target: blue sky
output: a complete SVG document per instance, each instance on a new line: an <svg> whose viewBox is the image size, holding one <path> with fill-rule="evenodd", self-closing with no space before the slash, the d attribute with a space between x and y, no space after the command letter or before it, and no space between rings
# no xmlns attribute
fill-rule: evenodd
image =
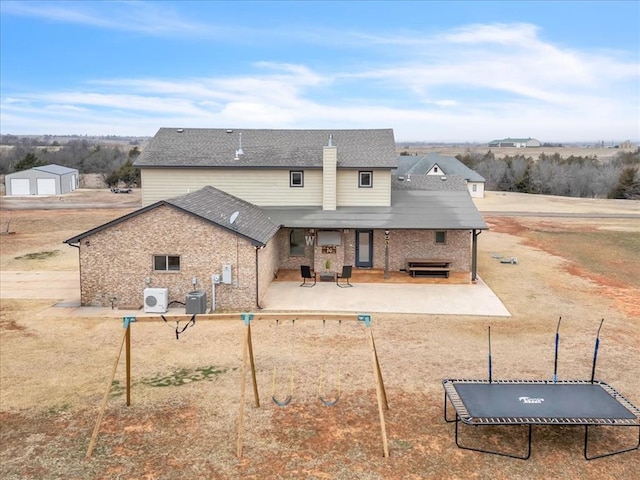
<svg viewBox="0 0 640 480"><path fill-rule="evenodd" d="M486 142L501 137L533 137L545 142L640 141L640 1L486 2L392 1L250 2L44 1L0 1L0 132L6 134L154 135L160 127L265 128L394 128L396 141Z"/></svg>

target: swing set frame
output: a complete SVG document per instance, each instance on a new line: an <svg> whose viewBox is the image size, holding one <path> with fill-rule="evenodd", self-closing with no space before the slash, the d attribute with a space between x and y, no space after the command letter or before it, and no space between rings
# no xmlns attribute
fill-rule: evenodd
<svg viewBox="0 0 640 480"><path fill-rule="evenodd" d="M386 392L371 326L371 316L367 314L319 314L315 313L303 314L259 313L261 314L243 313L239 315L244 325L244 332L242 344L242 362L236 450L237 459L241 459L243 455L245 408L247 392L247 375L250 369L254 401L254 407L259 408L260 404L251 330L251 323L255 321L274 320L282 321L311 320L323 320L356 321L363 324L367 328L369 344L371 349L373 373L375 382L383 453L383 457L389 457L389 451L384 411L389 409ZM188 315L177 315L162 317L137 317L131 316L123 317L123 324L124 332L118 345L112 369L106 385L105 391L86 454L86 458L90 458L94 450L102 421L107 405L112 386L123 349L125 350L126 378L126 405L131 406L131 327L132 323L167 321L175 321L177 327L181 321L191 321L196 320ZM238 314L202 314L197 316L197 321L238 321Z"/></svg>

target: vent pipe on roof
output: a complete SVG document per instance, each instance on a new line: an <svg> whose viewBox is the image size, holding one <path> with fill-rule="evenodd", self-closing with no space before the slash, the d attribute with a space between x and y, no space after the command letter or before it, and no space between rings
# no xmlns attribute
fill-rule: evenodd
<svg viewBox="0 0 640 480"><path fill-rule="evenodd" d="M328 141L328 146L330 147L334 146L332 144L333 137L332 139L332 134L329 134Z"/></svg>
<svg viewBox="0 0 640 480"><path fill-rule="evenodd" d="M240 131L239 136L239 148L236 150L235 155L235 160L239 160L239 155L243 155L244 153L242 147L242 134Z"/></svg>

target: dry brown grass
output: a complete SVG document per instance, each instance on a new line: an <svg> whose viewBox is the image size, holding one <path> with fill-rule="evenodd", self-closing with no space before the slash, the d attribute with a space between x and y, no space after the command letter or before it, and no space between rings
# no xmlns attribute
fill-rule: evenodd
<svg viewBox="0 0 640 480"><path fill-rule="evenodd" d="M0 312L0 475L3 479L96 478L339 478L343 479L500 478L624 479L640 477L639 452L588 462L582 458L582 429L535 427L531 460L525 462L460 450L454 445L452 425L444 423L442 378L487 378L487 325L492 326L493 378L552 378L555 327L559 316L563 317L558 377L584 379L590 376L595 334L601 318L605 318L596 377L611 384L636 405L640 404L640 321L637 306L640 290L637 280L640 220L491 217L491 230L480 235L479 273L514 315L509 318L404 315L375 315L373 327L390 405L386 418L391 457L383 459L370 352L364 327L350 323L327 326L324 336L320 322L300 322L281 325L276 335L273 323L257 321L252 328L262 406L255 410L247 400L244 459L235 459L236 422L239 404L242 322L199 322L176 340L173 331L161 323L133 324L133 405L126 408L122 388L124 375L121 363L92 460L84 457L123 326L120 318L67 318L45 314L52 301L3 300ZM2 269L29 270L33 262L40 262L38 269L72 269L77 252L60 241L128 211L93 210L69 212L13 211L17 233L2 239ZM295 367L295 397L290 407L278 408L270 400L274 366L283 378L292 360ZM317 399L320 367L334 375L340 368L342 396L336 407L324 408ZM631 243L627 262L617 262L615 277L603 269L626 235ZM597 439L609 446L618 441L634 442L633 431L599 433ZM58 249L71 251L42 260L15 260L16 255ZM495 253L518 256L518 265L503 265L491 256ZM518 431L507 430L503 442L518 442ZM494 432L488 429L484 440L497 441ZM285 380L278 384L279 392L286 393ZM293 355L289 345L295 334Z"/></svg>

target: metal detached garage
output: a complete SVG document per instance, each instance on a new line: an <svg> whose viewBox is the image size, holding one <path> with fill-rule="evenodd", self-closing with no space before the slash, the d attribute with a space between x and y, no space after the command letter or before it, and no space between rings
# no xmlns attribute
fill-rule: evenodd
<svg viewBox="0 0 640 480"><path fill-rule="evenodd" d="M73 191L78 187L79 179L79 170L53 164L36 167L31 169L13 173L5 176L5 191L7 196L48 195L54 195L67 193Z"/></svg>

